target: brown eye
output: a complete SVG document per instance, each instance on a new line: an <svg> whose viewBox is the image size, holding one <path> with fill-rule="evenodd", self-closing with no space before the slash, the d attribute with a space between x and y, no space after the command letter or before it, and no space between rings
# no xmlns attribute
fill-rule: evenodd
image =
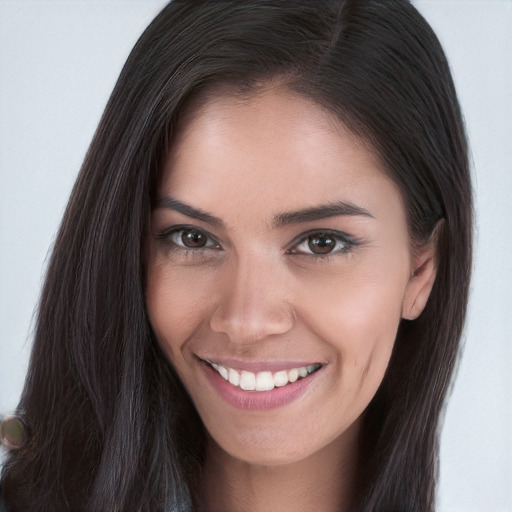
<svg viewBox="0 0 512 512"><path fill-rule="evenodd" d="M157 234L157 239L161 241L165 246L171 250L176 251L182 250L185 251L201 253L203 250L216 249L221 249L220 245L213 236L203 230L192 227L184 226L175 226Z"/></svg>
<svg viewBox="0 0 512 512"><path fill-rule="evenodd" d="M177 225L167 228L156 234L155 237L158 242L161 249L164 253L175 258L200 258L196 261L206 261L205 259L212 258L218 253L222 252L222 247L213 235L201 229L190 226Z"/></svg>
<svg viewBox="0 0 512 512"><path fill-rule="evenodd" d="M308 237L308 246L310 250L313 254L327 254L331 252L335 249L337 241L329 234L322 233L318 233Z"/></svg>
<svg viewBox="0 0 512 512"><path fill-rule="evenodd" d="M360 244L350 236L345 233L336 231L315 231L303 234L301 238L296 241L294 246L288 250L288 254L293 254L307 256L321 260L325 256L343 255L349 253L356 246Z"/></svg>
<svg viewBox="0 0 512 512"><path fill-rule="evenodd" d="M183 245L188 248L201 248L206 246L207 240L207 236L203 232L195 230L190 229L188 230L182 230L181 235L181 241Z"/></svg>

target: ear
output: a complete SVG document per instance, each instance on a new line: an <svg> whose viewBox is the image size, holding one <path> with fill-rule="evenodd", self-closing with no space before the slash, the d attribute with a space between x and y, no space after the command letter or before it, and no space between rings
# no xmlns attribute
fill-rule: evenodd
<svg viewBox="0 0 512 512"><path fill-rule="evenodd" d="M430 295L435 280L437 268L437 244L439 236L444 220L439 220L428 241L420 248L416 250L413 263L411 275L405 293L402 308L402 318L409 320L413 320L419 317L424 309Z"/></svg>

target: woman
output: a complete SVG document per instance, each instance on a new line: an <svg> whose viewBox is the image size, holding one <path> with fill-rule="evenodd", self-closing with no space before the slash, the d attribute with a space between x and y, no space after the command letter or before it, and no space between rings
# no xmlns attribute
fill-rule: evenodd
<svg viewBox="0 0 512 512"><path fill-rule="evenodd" d="M446 60L433 32L406 0L263 2L170 3L143 34L123 70L88 153L63 220L42 294L32 359L19 409L29 432L27 445L11 453L3 472L2 493L8 510L285 510L434 510L438 423L456 359L466 307L471 255L471 195L463 124Z"/></svg>

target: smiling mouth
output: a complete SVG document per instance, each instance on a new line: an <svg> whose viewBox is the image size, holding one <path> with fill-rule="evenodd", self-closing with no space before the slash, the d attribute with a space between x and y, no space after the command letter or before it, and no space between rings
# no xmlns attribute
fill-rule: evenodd
<svg viewBox="0 0 512 512"><path fill-rule="evenodd" d="M313 364L276 372L266 371L254 372L243 370L240 371L220 364L201 359L202 361L213 369L226 381L235 387L239 388L246 391L254 391L258 392L269 391L273 389L286 386L304 378L322 368L322 364Z"/></svg>

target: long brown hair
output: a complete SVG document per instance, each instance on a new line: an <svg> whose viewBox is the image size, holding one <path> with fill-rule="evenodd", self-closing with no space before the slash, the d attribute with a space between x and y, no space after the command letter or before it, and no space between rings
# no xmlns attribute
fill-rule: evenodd
<svg viewBox="0 0 512 512"><path fill-rule="evenodd" d="M420 243L428 239L440 219L445 219L438 233L438 267L436 281L426 308L418 320L402 322L385 379L365 413L362 443L364 462L356 503L359 511L434 511L439 422L455 365L466 310L471 262L472 199L464 127L449 68L441 46L428 24L407 0L260 0L256 2L170 2L145 31L129 57L109 101L74 188L53 251L39 305L33 352L19 410L28 425L31 438L25 447L10 454L2 473L2 493L10 511L56 511L187 511L193 509L204 446L204 430L183 387L155 341L146 315L144 248L147 237L152 193L181 113L195 95L224 83L248 93L264 81L285 77L289 87L334 112L353 131L370 143L403 193L412 241Z"/></svg>

